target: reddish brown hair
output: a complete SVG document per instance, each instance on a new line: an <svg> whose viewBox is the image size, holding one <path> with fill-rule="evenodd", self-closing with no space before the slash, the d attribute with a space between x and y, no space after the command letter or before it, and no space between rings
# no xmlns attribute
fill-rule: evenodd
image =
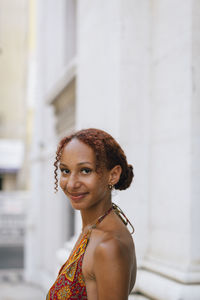
<svg viewBox="0 0 200 300"><path fill-rule="evenodd" d="M113 137L104 131L97 129L91 128L82 130L81 130L68 136L63 138L60 142L57 149L56 156L54 164L55 168L54 172L55 174L55 191L59 190L58 189L58 181L57 177L58 163L61 157L64 146L68 144L71 140L75 138L79 140L87 145L92 148L95 154L96 158L96 171L101 170L102 167L106 167L110 171L115 165L121 165L122 171L119 181L114 185L115 189L123 190L127 189L130 185L134 176L133 169L132 165L128 165L126 157L124 152L120 146Z"/></svg>

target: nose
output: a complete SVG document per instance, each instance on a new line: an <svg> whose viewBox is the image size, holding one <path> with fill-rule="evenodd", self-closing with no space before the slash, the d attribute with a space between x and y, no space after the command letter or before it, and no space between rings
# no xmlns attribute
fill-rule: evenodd
<svg viewBox="0 0 200 300"><path fill-rule="evenodd" d="M70 174L66 183L66 189L68 192L72 192L78 189L81 185L80 181L79 180L78 176L75 175L77 174Z"/></svg>

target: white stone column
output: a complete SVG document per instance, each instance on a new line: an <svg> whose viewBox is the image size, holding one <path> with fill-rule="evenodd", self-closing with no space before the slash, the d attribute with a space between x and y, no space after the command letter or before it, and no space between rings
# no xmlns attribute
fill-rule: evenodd
<svg viewBox="0 0 200 300"><path fill-rule="evenodd" d="M200 24L200 2L197 0L193 0L192 13L192 66L192 100L190 113L191 127L191 156L192 154L191 163L191 204L190 208L191 212L191 221L190 226L191 238L190 236L191 244L191 267L192 271L197 272L199 284L200 282L200 240L199 236L200 220L200 200L199 202L200 194L200 153L200 54L200 36L199 32Z"/></svg>
<svg viewBox="0 0 200 300"><path fill-rule="evenodd" d="M149 176L150 184L149 199L150 203L149 220L149 243L142 270L139 274L138 286L140 291L149 297L161 300L200 299L200 265L199 236L196 228L200 227L200 212L198 200L200 166L198 158L200 153L199 148L199 111L199 86L197 89L200 67L197 51L199 47L199 34L197 35L197 26L200 7L197 1L154 1L152 8L152 58L151 81L151 117L150 140L150 169Z"/></svg>

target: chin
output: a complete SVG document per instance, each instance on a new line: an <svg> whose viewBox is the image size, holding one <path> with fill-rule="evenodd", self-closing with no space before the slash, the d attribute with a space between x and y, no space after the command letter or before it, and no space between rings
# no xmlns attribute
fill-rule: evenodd
<svg viewBox="0 0 200 300"><path fill-rule="evenodd" d="M80 202L74 202L70 200L70 203L73 209L78 210L79 210L87 208L85 204L86 203Z"/></svg>

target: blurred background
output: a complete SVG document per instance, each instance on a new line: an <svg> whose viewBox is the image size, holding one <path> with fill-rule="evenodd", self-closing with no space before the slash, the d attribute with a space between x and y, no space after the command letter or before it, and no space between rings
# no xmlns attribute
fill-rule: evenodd
<svg viewBox="0 0 200 300"><path fill-rule="evenodd" d="M62 137L78 129L92 127L100 128L109 132L118 140L127 155L128 160L134 167L135 178L131 187L126 191L115 193L113 200L122 208L135 227L134 237L138 263L137 281L131 299L181 300L200 300L200 292L200 133L200 0L194 0L40 0L0 0L0 300L42 300L56 277L57 271L66 259L80 230L81 222L78 213L73 211L62 192L54 193L54 170L53 165L57 144Z"/></svg>

